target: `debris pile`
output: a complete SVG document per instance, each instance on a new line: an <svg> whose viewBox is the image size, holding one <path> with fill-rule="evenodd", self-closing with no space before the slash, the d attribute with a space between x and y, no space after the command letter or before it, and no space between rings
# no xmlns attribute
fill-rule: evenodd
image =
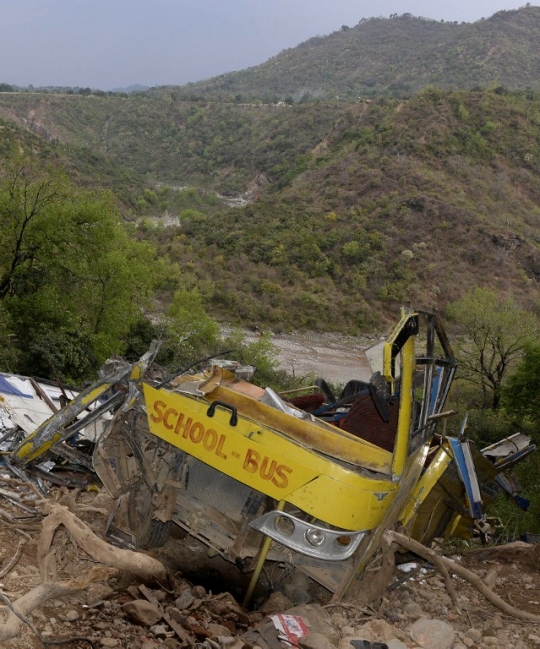
<svg viewBox="0 0 540 649"><path fill-rule="evenodd" d="M105 494L92 491L77 493L53 487L49 499L34 503L41 513L32 520L4 524L0 530L0 642L3 648L26 649L41 646L37 634L46 642L62 640L72 647L148 649L187 647L210 649L286 649L278 616L299 619L306 634L291 645L306 649L408 648L447 649L504 647L522 649L540 646L540 624L514 618L491 605L483 594L457 574L449 575L457 598L454 605L443 575L431 564L417 558L392 572L383 595L368 605L356 600L320 605L314 602L295 607L282 592L274 592L258 611L245 611L229 592L215 592L191 582L167 565L167 546L148 561L164 560L162 582L141 578L140 566L133 564L127 569L113 568L95 560L94 535L104 528L112 501ZM500 597L533 616L540 606L540 546L519 543L505 547L483 548L464 557L454 556L450 558L475 574ZM15 519L18 513L13 504L6 500L3 508ZM15 492L26 488L10 480L10 488ZM10 606L24 617L14 619ZM182 542L174 538L169 544ZM54 528L53 542L48 545Z"/></svg>

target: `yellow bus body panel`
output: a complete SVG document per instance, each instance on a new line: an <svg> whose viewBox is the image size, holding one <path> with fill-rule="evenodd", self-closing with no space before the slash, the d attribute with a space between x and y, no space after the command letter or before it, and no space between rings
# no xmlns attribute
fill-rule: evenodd
<svg viewBox="0 0 540 649"><path fill-rule="evenodd" d="M382 474L378 477L362 474L359 467L346 468L339 463L265 425L239 414L237 426L230 425L231 411L217 406L213 418L207 416L209 401L200 397L155 389L144 383L144 392L150 429L152 433L225 474L277 500L285 500L326 523L348 530L371 529L379 523L395 495L398 484ZM391 456L388 452L369 445L379 453L382 465L386 465ZM340 440L339 429L336 429L337 444ZM280 415L293 419L290 415L276 411Z"/></svg>

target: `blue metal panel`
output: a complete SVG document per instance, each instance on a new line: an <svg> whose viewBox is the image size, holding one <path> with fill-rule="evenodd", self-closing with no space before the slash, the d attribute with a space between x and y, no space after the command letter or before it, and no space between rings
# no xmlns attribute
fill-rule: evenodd
<svg viewBox="0 0 540 649"><path fill-rule="evenodd" d="M455 438L449 438L458 472L465 489L468 501L470 515L475 519L481 519L483 516L483 504L479 492L479 487L476 472L472 463L467 461L467 451L470 458L470 451L467 441L462 442Z"/></svg>

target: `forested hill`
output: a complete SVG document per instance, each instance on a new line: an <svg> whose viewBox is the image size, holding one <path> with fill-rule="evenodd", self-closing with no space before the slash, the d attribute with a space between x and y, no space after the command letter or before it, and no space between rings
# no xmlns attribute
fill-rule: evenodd
<svg viewBox="0 0 540 649"><path fill-rule="evenodd" d="M0 95L0 114L32 129L84 184L106 185L126 197L124 212L131 220L168 214L179 216L180 225L162 229L143 219L137 236L156 240L165 263L180 265L186 286L198 288L212 314L226 321L282 328L368 329L406 301L442 307L472 286L490 286L512 294L525 305L535 305L540 277L540 95L532 91L510 93L499 88L492 91L448 91L427 89L411 100L381 99L348 103L318 101L285 106L184 102L166 98L133 97L129 99L18 94ZM227 208L215 192L248 199L248 206ZM14 131L7 121L2 133Z"/></svg>
<svg viewBox="0 0 540 649"><path fill-rule="evenodd" d="M157 93L172 92L179 98L210 97L240 101L264 100L273 101L289 98L296 101L306 98L334 98L351 99L371 97L382 94L404 97L413 95L427 85L448 88L486 88L499 84L511 89L530 87L540 89L540 7L528 6L518 10L502 11L473 23L440 22L407 14L361 20L359 24L351 28L345 26L339 31L326 36L317 36L272 58L264 64L245 70L222 75L209 80L180 87L159 88L149 92Z"/></svg>

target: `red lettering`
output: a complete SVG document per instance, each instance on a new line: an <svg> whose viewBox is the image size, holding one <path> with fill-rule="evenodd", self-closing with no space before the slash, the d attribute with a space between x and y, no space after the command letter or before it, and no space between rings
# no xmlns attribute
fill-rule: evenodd
<svg viewBox="0 0 540 649"><path fill-rule="evenodd" d="M258 469L259 464L261 457L259 453L251 449L248 449L246 456L244 461L243 468L250 473L256 473Z"/></svg>
<svg viewBox="0 0 540 649"><path fill-rule="evenodd" d="M194 423L189 432L189 436L192 442L196 444L201 442L203 438L205 431L204 427L200 422Z"/></svg>
<svg viewBox="0 0 540 649"><path fill-rule="evenodd" d="M166 407L166 404L162 401L157 401L155 402L154 403L154 411L155 412L150 415L151 420L156 423L160 423L162 421L163 417L163 413L162 409ZM158 414L153 414L156 413Z"/></svg>
<svg viewBox="0 0 540 649"><path fill-rule="evenodd" d="M172 415L176 418L178 416L178 412L174 409L171 408L166 411L163 417L163 424L166 429L171 430L173 429L173 424L170 424L168 420L169 420L169 416Z"/></svg>
<svg viewBox="0 0 540 649"><path fill-rule="evenodd" d="M206 432L203 441L203 447L208 451L213 451L217 444L218 440L218 436L215 430L210 428L206 430Z"/></svg>
<svg viewBox="0 0 540 649"><path fill-rule="evenodd" d="M223 452L223 448L226 438L224 434L220 435L219 441L216 449L215 454L223 459L227 459L227 455Z"/></svg>
<svg viewBox="0 0 540 649"><path fill-rule="evenodd" d="M270 461L269 457L264 457L263 461L260 468L260 475L263 480L270 480L273 476L276 469L277 463L275 460Z"/></svg>
<svg viewBox="0 0 540 649"><path fill-rule="evenodd" d="M179 434L181 429L183 431L182 436L183 438L187 438L189 434L190 428L192 424L192 418L188 418L186 422L184 423L185 414L181 413L178 418L176 426L174 430L175 434Z"/></svg>
<svg viewBox="0 0 540 649"><path fill-rule="evenodd" d="M278 465L276 469L275 474L276 474L271 480L274 485L279 488L284 488L288 486L288 479L287 472L288 474L292 473L292 469L285 465Z"/></svg>

